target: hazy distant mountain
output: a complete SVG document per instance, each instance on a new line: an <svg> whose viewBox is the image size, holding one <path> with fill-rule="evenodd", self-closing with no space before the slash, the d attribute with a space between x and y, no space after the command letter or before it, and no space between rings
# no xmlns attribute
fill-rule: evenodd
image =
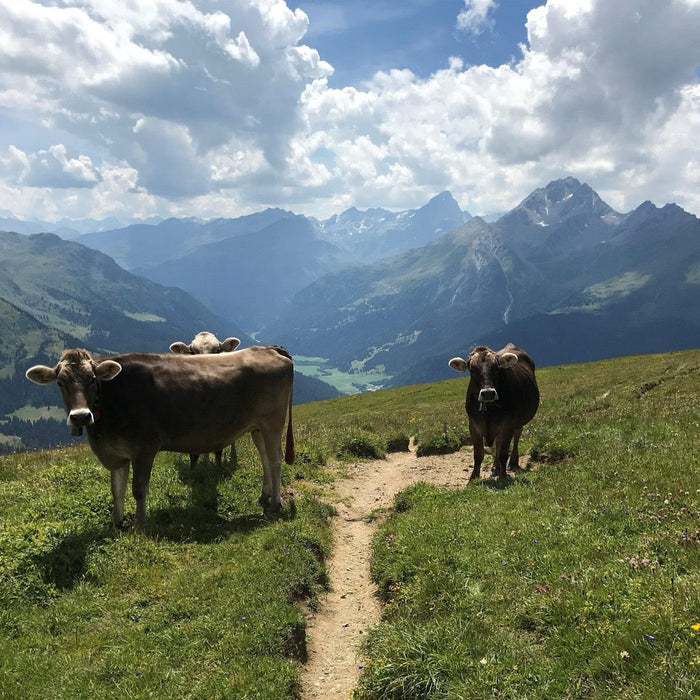
<svg viewBox="0 0 700 700"><path fill-rule="evenodd" d="M90 234L81 237L80 242L106 253L127 269L160 283L179 287L189 292L216 313L239 323L250 332L255 332L278 316L293 295L325 274L399 253L420 246L461 225L470 215L461 211L451 194L443 192L418 209L395 213L384 209L370 209L363 212L353 208L322 222L276 208L235 219L221 219L205 222L192 219L168 219L155 226L136 225L124 229Z"/></svg>
<svg viewBox="0 0 700 700"><path fill-rule="evenodd" d="M369 209L363 212L353 207L320 223L322 235L328 240L345 249L358 261L371 262L421 246L458 227L472 217L466 212L462 212L457 203L449 192L443 192L418 209L395 213L382 209Z"/></svg>
<svg viewBox="0 0 700 700"><path fill-rule="evenodd" d="M336 246L320 237L313 222L302 216L286 216L260 230L201 246L188 255L148 268L138 268L139 272L150 279L165 284L176 285L192 294L220 316L233 319L251 332L259 329L278 315L295 293L328 272L340 269L349 263L349 256Z"/></svg>
<svg viewBox="0 0 700 700"><path fill-rule="evenodd" d="M625 217L611 209L591 188L571 177L549 183L546 187L537 189L517 206L495 222L495 227L501 234L503 241L524 257L540 259L565 255L574 251L588 249L608 239Z"/></svg>
<svg viewBox="0 0 700 700"><path fill-rule="evenodd" d="M76 239L85 233L120 228L127 225L115 217L98 220L89 218L85 219L62 219L55 223L32 219L28 220L20 220L7 210L1 210L0 215L0 231L4 231L20 233L27 235L46 232L55 234L66 240ZM144 224L154 224L161 220L157 217L152 217L143 221Z"/></svg>
<svg viewBox="0 0 700 700"><path fill-rule="evenodd" d="M196 250L203 245L246 234L263 229L279 220L293 217L293 213L280 209L268 209L264 211L235 219L215 219L207 222L194 218L177 219L173 218L167 219L155 225L137 224L123 228L90 233L81 236L79 242L87 246L101 251L111 257L124 268L131 271L148 269L159 265L167 261L178 259Z"/></svg>
<svg viewBox="0 0 700 700"><path fill-rule="evenodd" d="M402 255L365 266L357 267L324 277L295 296L287 310L265 332L276 332L281 341L301 354L329 357L341 367L368 369L383 365L393 374L444 342L456 342L463 335L465 326L480 328L494 323L499 324L540 310L538 300L547 286L537 271L502 244L496 232L480 218L473 218L461 227L420 248L416 248Z"/></svg>

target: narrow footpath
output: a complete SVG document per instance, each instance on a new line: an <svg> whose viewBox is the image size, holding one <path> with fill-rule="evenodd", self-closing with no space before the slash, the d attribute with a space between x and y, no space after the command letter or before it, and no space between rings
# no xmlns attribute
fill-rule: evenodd
<svg viewBox="0 0 700 700"><path fill-rule="evenodd" d="M333 487L339 502L333 501L338 513L332 524L334 544L333 556L328 563L330 590L320 601L319 609L310 617L307 626L307 648L309 659L303 670L304 700L351 700L363 663L361 646L368 630L380 621L381 605L369 575L371 544L378 520L367 516L380 515L392 506L395 495L415 482L425 482L448 487L461 487L466 484L468 473L465 468L471 469L471 454L463 452L446 455L417 458L412 451L390 454L386 459L361 462L348 466L347 477L337 479Z"/></svg>

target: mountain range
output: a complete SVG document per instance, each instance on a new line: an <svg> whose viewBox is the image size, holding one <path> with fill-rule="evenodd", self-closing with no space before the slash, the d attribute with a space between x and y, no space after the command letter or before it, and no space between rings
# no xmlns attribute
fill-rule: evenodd
<svg viewBox="0 0 700 700"><path fill-rule="evenodd" d="M0 233L0 302L3 306L0 382L8 383L0 411L10 421L22 415L20 406L37 405L21 375L30 361L53 362L61 346L80 344L106 351L164 349L173 339L188 340L199 330L286 345L297 358L318 358L330 382L337 371L351 377L357 390L442 379L451 376L446 360L481 343L500 347L510 340L529 351L538 365L588 361L618 355L672 350L700 346L700 221L674 204L658 207L647 201L626 215L615 211L588 186L569 176L538 189L502 217L490 222L462 211L450 193L442 192L421 207L403 212L352 208L323 221L275 208L232 219L172 219L74 235L75 227L66 241L53 234ZM306 400L326 397L333 389L317 381L303 392Z"/></svg>
<svg viewBox="0 0 700 700"><path fill-rule="evenodd" d="M379 262L325 276L295 295L285 312L266 328L301 355L320 354L344 370L378 369L389 376L384 385L398 385L450 377L446 359L481 343L500 347L510 340L530 350L538 363L547 365L592 360L616 355L642 353L697 346L700 342L700 221L672 203L659 209L648 201L626 215L613 211L591 188L570 177L537 190L492 224L476 217L426 245Z"/></svg>
<svg viewBox="0 0 700 700"><path fill-rule="evenodd" d="M442 192L417 210L393 212L383 209L373 209L363 212L353 208L322 221L279 209L271 209L235 219L218 219L208 222L185 219L168 219L155 226L138 225L84 235L78 241L106 253L126 269L162 284L176 286L190 293L219 315L241 324L252 334L278 317L295 294L326 274L369 262L422 245L463 223L470 214L462 212L451 194Z"/></svg>

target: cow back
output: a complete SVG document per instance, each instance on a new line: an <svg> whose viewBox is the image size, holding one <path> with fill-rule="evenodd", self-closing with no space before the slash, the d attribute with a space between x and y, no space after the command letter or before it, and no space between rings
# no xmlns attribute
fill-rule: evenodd
<svg viewBox="0 0 700 700"><path fill-rule="evenodd" d="M293 362L275 346L254 346L234 353L195 355L132 353L109 357L122 365L122 372L110 382L100 382L99 410L101 415L90 431L92 439L132 444L153 444L159 449L189 452L209 452L222 448L244 433L268 421L284 421L293 385Z"/></svg>

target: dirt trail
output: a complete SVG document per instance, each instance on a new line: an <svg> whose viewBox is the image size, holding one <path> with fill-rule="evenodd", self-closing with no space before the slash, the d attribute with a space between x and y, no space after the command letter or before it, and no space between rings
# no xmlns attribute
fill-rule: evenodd
<svg viewBox="0 0 700 700"><path fill-rule="evenodd" d="M360 647L367 630L379 622L381 607L369 575L371 541L377 525L376 521L368 523L365 518L377 510L390 508L396 494L411 484L421 481L443 486L460 487L466 484L468 473L463 470L471 465L471 455L464 452L447 455L417 458L412 451L392 454L383 460L368 461L350 465L346 477L337 479L333 487L340 500L335 504L339 514L333 521L334 550L328 565L331 591L321 599L319 609L311 617L307 626L307 648L309 659L303 670L304 700L350 700L358 679L362 662Z"/></svg>

